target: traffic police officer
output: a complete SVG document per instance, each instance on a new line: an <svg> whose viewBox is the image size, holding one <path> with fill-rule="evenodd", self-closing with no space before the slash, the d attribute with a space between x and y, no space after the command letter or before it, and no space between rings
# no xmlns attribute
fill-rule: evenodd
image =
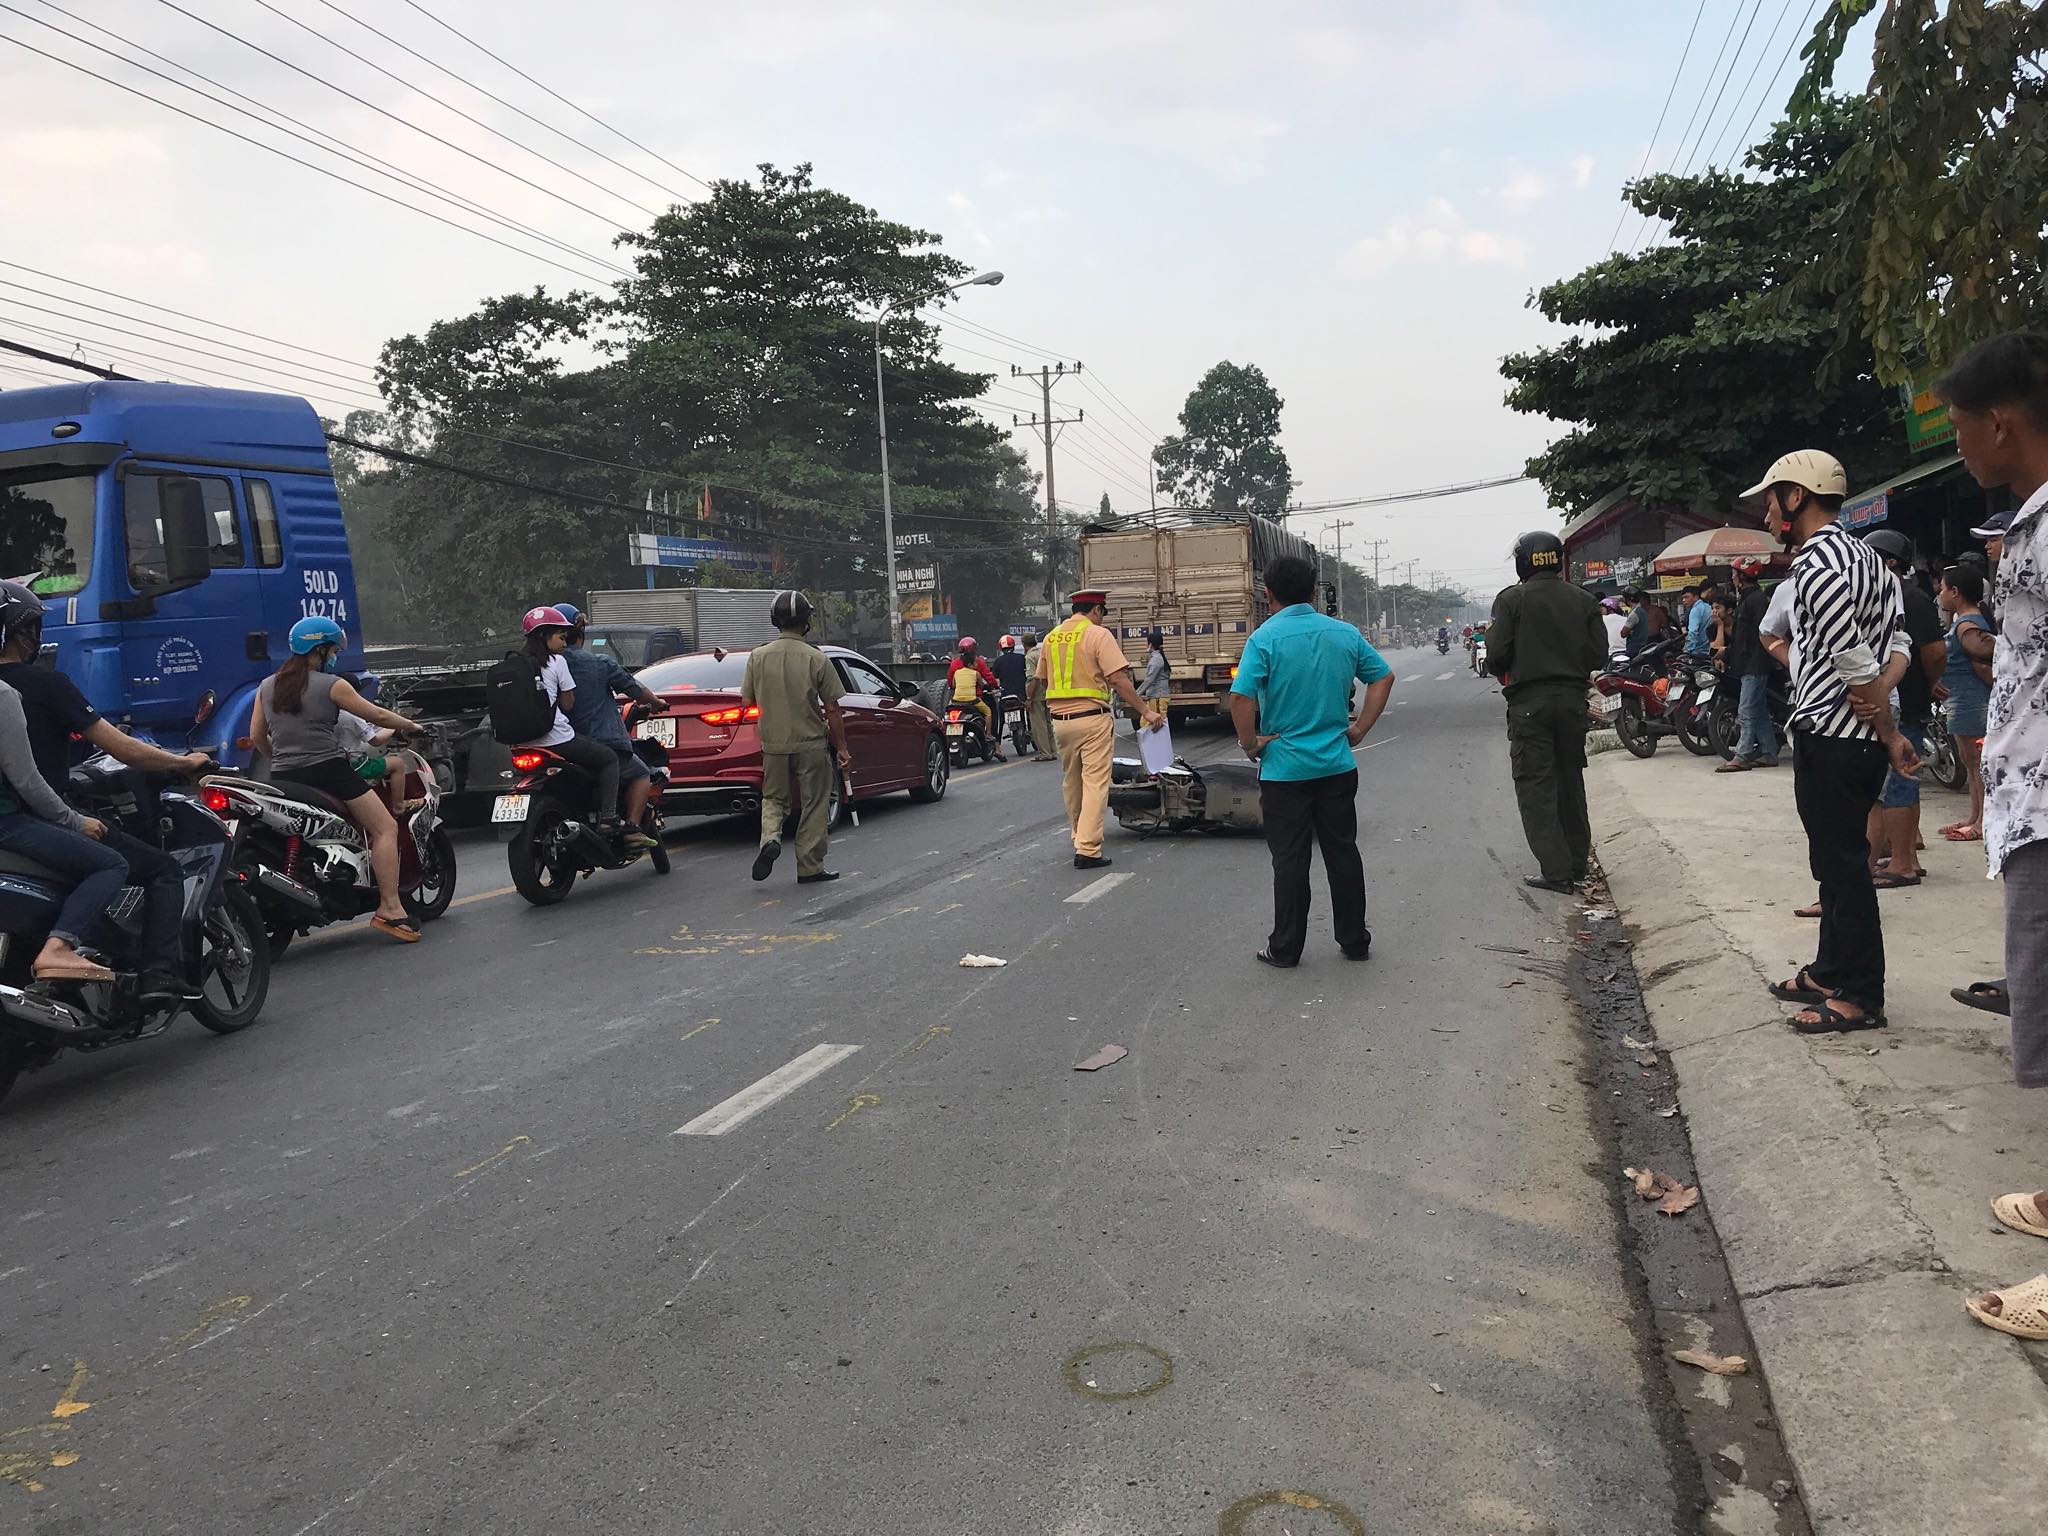
<svg viewBox="0 0 2048 1536"><path fill-rule="evenodd" d="M1075 869L1106 868L1112 861L1101 854L1112 771L1114 728L1111 698L1120 696L1138 717L1144 729L1157 729L1165 718L1150 702L1140 698L1131 679L1131 664L1106 626L1108 594L1098 590L1071 593L1072 616L1046 636L1030 687L1033 704L1042 700L1049 712L1063 768L1065 805L1073 841Z"/></svg>
<svg viewBox="0 0 2048 1536"><path fill-rule="evenodd" d="M1539 863L1541 875L1525 877L1525 885L1565 893L1588 876L1592 840L1583 779L1590 675L1607 664L1606 633L1598 600L1564 579L1565 549L1557 535L1541 531L1524 534L1513 550L1518 583L1497 594L1486 631L1489 671L1501 680L1506 701L1512 773L1527 842Z"/></svg>

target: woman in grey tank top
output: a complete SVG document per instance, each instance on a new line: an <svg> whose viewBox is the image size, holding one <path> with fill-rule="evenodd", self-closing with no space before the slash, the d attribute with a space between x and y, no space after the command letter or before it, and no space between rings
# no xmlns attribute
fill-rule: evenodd
<svg viewBox="0 0 2048 1536"><path fill-rule="evenodd" d="M338 624L328 619L306 618L294 625L289 639L293 655L259 687L249 729L253 744L269 760L275 777L321 791L338 802L367 838L380 899L372 926L405 943L417 942L421 933L398 897L399 858L397 825L383 800L349 764L336 727L342 710L380 727L416 735L422 728L411 720L369 702L347 680L330 672L346 639Z"/></svg>

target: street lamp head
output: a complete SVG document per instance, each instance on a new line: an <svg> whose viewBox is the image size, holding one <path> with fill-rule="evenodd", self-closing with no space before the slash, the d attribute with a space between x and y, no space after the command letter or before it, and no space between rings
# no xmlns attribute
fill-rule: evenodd
<svg viewBox="0 0 2048 1536"><path fill-rule="evenodd" d="M992 270L978 274L959 286L995 286L1001 284L1004 279L1004 273L999 270Z"/></svg>

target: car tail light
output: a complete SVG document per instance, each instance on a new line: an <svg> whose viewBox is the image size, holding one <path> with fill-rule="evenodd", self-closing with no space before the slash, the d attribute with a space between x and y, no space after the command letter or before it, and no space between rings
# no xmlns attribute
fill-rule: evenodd
<svg viewBox="0 0 2048 1536"><path fill-rule="evenodd" d="M521 750L511 753L511 760L515 770L524 773L530 773L538 769L545 763L547 755L543 752L535 750Z"/></svg>
<svg viewBox="0 0 2048 1536"><path fill-rule="evenodd" d="M761 713L758 705L733 706L704 713L699 718L708 725L732 727L742 722L757 722Z"/></svg>
<svg viewBox="0 0 2048 1536"><path fill-rule="evenodd" d="M207 809L217 815L224 815L233 808L234 801L228 793L218 787L208 787L203 792L202 797L203 803Z"/></svg>

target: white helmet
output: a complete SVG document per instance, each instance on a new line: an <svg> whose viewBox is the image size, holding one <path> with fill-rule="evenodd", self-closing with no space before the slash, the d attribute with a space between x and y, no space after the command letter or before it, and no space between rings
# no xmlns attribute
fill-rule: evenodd
<svg viewBox="0 0 2048 1536"><path fill-rule="evenodd" d="M1846 498L1848 491L1846 472L1838 459L1824 451L1809 449L1786 454L1773 464L1759 483L1742 493L1742 499L1747 500L1763 494L1775 485L1788 484L1799 486L1816 495Z"/></svg>

